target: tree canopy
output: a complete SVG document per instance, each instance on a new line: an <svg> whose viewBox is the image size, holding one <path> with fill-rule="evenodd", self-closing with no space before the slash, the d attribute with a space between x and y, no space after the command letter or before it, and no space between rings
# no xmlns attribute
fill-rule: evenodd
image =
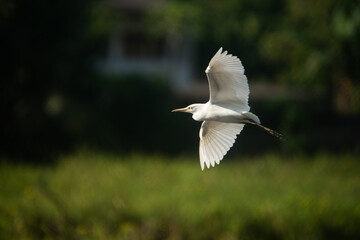
<svg viewBox="0 0 360 240"><path fill-rule="evenodd" d="M149 13L149 28L152 33L166 33L196 38L200 51L204 45L208 52L208 47L223 45L230 47L234 51L241 53L241 58L247 61L247 70L258 79L274 82L279 82L302 86L307 88L314 93L330 93L335 100L344 101L338 108L350 112L360 112L360 87L359 83L360 73L360 6L357 1L347 0L343 1L331 0L288 0L276 1L270 0L240 1L236 0L210 1L200 0L178 1L165 1L164 4Z"/></svg>

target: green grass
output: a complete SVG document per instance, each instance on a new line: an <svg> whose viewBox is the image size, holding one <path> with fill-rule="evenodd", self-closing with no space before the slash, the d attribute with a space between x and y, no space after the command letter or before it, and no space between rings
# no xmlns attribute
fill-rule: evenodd
<svg viewBox="0 0 360 240"><path fill-rule="evenodd" d="M228 158L219 166L201 171L197 158L185 158L169 159L159 156L136 155L126 156L114 156L86 152L62 157L56 166L34 166L0 163L0 239L355 239L360 237L360 162L353 156L343 156L320 155L310 158L301 157L285 158L271 155L237 161Z"/></svg>

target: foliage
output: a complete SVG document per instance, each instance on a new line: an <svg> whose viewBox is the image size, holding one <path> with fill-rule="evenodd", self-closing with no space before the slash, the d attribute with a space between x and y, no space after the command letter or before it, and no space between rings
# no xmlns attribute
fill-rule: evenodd
<svg viewBox="0 0 360 240"><path fill-rule="evenodd" d="M209 58L209 48L213 52L220 46L230 49L246 63L247 74L256 79L281 82L305 87L312 94L325 93L336 99L340 95L344 102L341 106L335 106L342 112L359 112L360 94L359 87L360 72L358 67L360 63L360 50L358 44L360 40L360 5L351 0L344 1L330 0L288 0L278 1L266 0L247 1L227 0L221 1L217 0L207 1L202 0L182 1L169 1L149 13L149 29L153 32L165 32L183 37L184 33L198 40L200 55L205 59ZM344 81L352 87L343 87Z"/></svg>
<svg viewBox="0 0 360 240"><path fill-rule="evenodd" d="M334 156L323 154L309 159L305 157L292 157L284 159L271 155L239 161L228 159L219 166L201 171L196 157L180 157L175 159L137 154L125 156L114 156L94 153L84 151L74 155L63 156L56 166L33 166L4 163L0 165L0 180L3 184L0 190L0 239L179 239L358 239L360 235L359 175L360 165L355 156Z"/></svg>

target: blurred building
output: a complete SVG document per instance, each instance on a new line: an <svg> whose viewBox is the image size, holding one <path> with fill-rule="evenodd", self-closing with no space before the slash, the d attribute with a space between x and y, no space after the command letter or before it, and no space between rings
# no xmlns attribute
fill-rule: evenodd
<svg viewBox="0 0 360 240"><path fill-rule="evenodd" d="M197 79L198 74L201 69L195 69L194 64L194 58L197 54L192 40L180 34L175 36L163 34L162 36L151 36L145 23L146 14L151 8L155 8L162 4L162 0L108 0L111 7L119 17L119 23L112 31L109 37L108 47L106 55L99 63L100 71L105 74L118 75L130 75L134 74L147 77L156 76L160 76L169 81L175 95L179 98L183 98L207 100L208 94L208 84L204 73L201 80ZM303 92L298 89L292 89L288 86L281 85L270 83L269 84L250 81L250 87L252 91L251 99L256 100L267 100L276 98L302 99L304 96Z"/></svg>
<svg viewBox="0 0 360 240"><path fill-rule="evenodd" d="M109 37L109 41L107 53L104 59L99 63L100 69L104 74L120 75L129 74L134 74L147 76L151 75L162 76L169 80L174 88L178 88L190 84L194 78L193 74L192 53L192 44L190 39L171 36L165 34L161 36L151 36L147 30L146 24L144 24L144 19L147 11L161 3L159 0L110 0L109 3L115 10L121 20L118 26L114 29Z"/></svg>

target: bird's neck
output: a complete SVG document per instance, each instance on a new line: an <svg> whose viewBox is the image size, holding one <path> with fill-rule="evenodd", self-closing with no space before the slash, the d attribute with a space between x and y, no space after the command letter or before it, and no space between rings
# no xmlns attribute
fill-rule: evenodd
<svg viewBox="0 0 360 240"><path fill-rule="evenodd" d="M206 104L196 104L196 111L193 113L192 118L197 121L204 121L206 118L207 111L206 110L206 106L207 108Z"/></svg>

